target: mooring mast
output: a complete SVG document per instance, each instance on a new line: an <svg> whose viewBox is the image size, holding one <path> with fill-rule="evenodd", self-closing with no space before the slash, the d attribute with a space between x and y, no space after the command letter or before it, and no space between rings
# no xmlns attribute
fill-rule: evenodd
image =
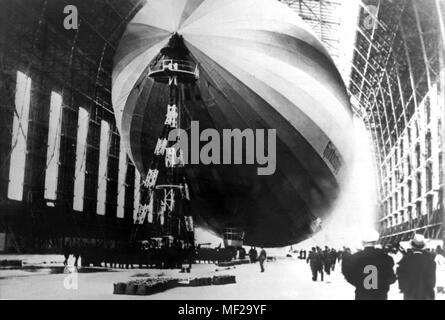
<svg viewBox="0 0 445 320"><path fill-rule="evenodd" d="M193 244L194 238L193 229L193 219L189 211L190 194L184 171L184 164L183 151L173 147L178 141L180 137L175 141L168 141L169 133L180 126L178 119L180 108L184 103L183 98L179 93L179 85L197 82L199 76L199 68L189 57L189 53L180 35L174 34L170 39L168 44L153 61L149 67L148 76L156 82L167 84L169 88L169 100L164 127L155 147L154 156L141 190L141 202L131 236L132 241L137 240L138 227L144 224L146 220L151 223L155 222L160 225L160 232L165 241L170 242L173 238L185 240L189 244ZM156 221L152 221L156 210Z"/></svg>

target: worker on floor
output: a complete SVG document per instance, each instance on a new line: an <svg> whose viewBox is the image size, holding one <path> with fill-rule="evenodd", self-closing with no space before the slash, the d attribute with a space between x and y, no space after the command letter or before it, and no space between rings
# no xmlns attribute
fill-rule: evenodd
<svg viewBox="0 0 445 320"><path fill-rule="evenodd" d="M68 242L67 242L63 244L63 250L62 248L64 259L64 263L63 261L64 266L67 266L68 264L69 257L71 253L71 248Z"/></svg>
<svg viewBox="0 0 445 320"><path fill-rule="evenodd" d="M266 252L264 248L261 248L260 254L258 259L259 259L260 266L261 270L261 272L264 272L265 271L264 267L264 263L267 258L267 256Z"/></svg>
<svg viewBox="0 0 445 320"><path fill-rule="evenodd" d="M309 263L312 273L312 279L313 281L317 281L318 277L318 273L320 273L322 282L324 280L323 259L321 249L313 247L309 253L307 260L307 263Z"/></svg>
<svg viewBox="0 0 445 320"><path fill-rule="evenodd" d="M331 262L332 264L330 250L326 245L325 248L323 252L322 251L323 259L324 270L327 275L330 275L332 265L331 267Z"/></svg>
<svg viewBox="0 0 445 320"><path fill-rule="evenodd" d="M382 250L375 247L379 237L379 233L374 230L369 230L365 235L363 241L364 250L356 253L348 257L343 260L342 269L343 274L346 280L356 288L355 295L355 300L387 300L390 285L396 281L396 277L393 270L394 262L391 257L386 254Z"/></svg>
<svg viewBox="0 0 445 320"><path fill-rule="evenodd" d="M255 248L256 247L251 247L251 250L250 248L249 253L250 263L255 263L257 258L257 252Z"/></svg>
<svg viewBox="0 0 445 320"><path fill-rule="evenodd" d="M437 294L445 294L445 251L439 246L436 250L436 255L435 259L436 265L436 284Z"/></svg>
<svg viewBox="0 0 445 320"><path fill-rule="evenodd" d="M404 295L404 300L435 300L435 294L434 290L436 283L436 264L434 255L426 250L426 240L422 234L416 234L411 242L412 252L405 255L399 263L399 267L397 271L400 289Z"/></svg>

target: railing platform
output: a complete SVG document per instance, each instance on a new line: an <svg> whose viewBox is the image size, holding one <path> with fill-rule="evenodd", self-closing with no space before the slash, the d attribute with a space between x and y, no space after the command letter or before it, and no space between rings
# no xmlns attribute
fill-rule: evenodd
<svg viewBox="0 0 445 320"><path fill-rule="evenodd" d="M164 83L168 83L172 77L176 77L180 83L189 83L196 82L199 78L199 70L198 66L189 61L181 60L174 60L168 59L166 60L161 60L156 64L154 66L150 66L148 72L148 76L158 82Z"/></svg>

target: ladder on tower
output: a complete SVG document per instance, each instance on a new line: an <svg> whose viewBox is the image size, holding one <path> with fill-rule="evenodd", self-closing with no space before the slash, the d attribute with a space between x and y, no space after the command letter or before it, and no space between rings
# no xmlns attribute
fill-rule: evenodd
<svg viewBox="0 0 445 320"><path fill-rule="evenodd" d="M164 82L164 78L168 77L169 95L169 103L167 107L166 117L161 135L159 137L156 144L152 161L147 174L143 183L141 194L141 200L130 236L130 241L134 242L137 238L137 234L140 227L145 223L147 216L152 217L153 215L156 190L164 189L164 199L161 203L160 217L162 226L164 219L164 214L174 212L174 199L176 194L180 194L183 198L189 200L188 187L185 181L174 181L162 186L157 186L161 168L163 164L166 170L174 171L176 167L184 167L183 150L177 150L172 146L178 142L180 138L178 136L176 141L169 141L168 139L170 132L178 127L178 120L179 112L178 107L180 102L178 84L179 75L184 71L190 77L190 72L195 80L199 75L196 66L194 74L189 64L180 63L182 64L176 64L174 69L166 68L154 68L150 69L149 76L160 82ZM160 65L165 66L165 61L159 60ZM168 60L170 66L175 60ZM182 71L183 66L188 67ZM179 229L181 225L179 222Z"/></svg>

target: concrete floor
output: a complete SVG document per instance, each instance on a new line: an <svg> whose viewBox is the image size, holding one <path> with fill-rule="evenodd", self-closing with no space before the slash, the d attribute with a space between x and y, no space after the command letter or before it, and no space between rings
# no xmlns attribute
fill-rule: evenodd
<svg viewBox="0 0 445 320"><path fill-rule="evenodd" d="M92 273L78 273L78 290L67 290L64 286L65 274L51 274L49 266L31 272L20 270L0 270L0 299L162 299L174 299L183 300L194 299L203 300L212 299L273 300L277 299L292 300L344 299L349 300L354 298L354 288L346 282L338 268L332 275L325 278L325 282L312 282L309 266L305 262L294 259L279 259L275 262L266 263L266 273L260 273L259 264L249 265L241 265L229 270L222 270L214 265L194 265L193 269L191 274L179 274L177 270L148 270L144 269L122 270L107 272L103 270ZM113 282L123 282L139 278L141 274L153 276L193 277L200 276L212 276L216 274L230 274L236 276L237 283L220 286L196 287L181 287L151 296L133 296L113 295ZM399 299L403 297L398 293L397 284L392 286L389 296L390 299ZM445 300L445 295L440 295L438 299Z"/></svg>

